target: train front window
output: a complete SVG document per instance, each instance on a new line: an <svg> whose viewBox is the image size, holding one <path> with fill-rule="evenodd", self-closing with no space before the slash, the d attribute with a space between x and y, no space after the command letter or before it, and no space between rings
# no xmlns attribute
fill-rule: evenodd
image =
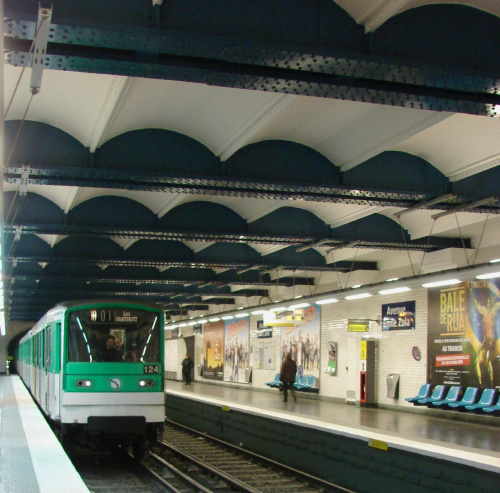
<svg viewBox="0 0 500 493"><path fill-rule="evenodd" d="M157 313L148 311L110 307L106 308L90 309L71 312L69 317L68 342L68 362L136 362L159 363L159 333L160 321Z"/></svg>

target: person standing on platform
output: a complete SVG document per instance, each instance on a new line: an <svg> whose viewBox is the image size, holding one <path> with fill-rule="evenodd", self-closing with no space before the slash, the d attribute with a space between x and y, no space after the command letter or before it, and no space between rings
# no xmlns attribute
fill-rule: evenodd
<svg viewBox="0 0 500 493"><path fill-rule="evenodd" d="M290 352L287 352L284 360L281 366L280 375L280 381L283 382L283 401L287 403L288 392L289 388L292 396L295 402L296 398L294 384L297 371L297 366L295 361L291 357Z"/></svg>
<svg viewBox="0 0 500 493"><path fill-rule="evenodd" d="M194 367L194 363L192 359L190 358L188 354L186 354L184 359L182 362L182 371L183 379L186 385L191 385L191 371Z"/></svg>

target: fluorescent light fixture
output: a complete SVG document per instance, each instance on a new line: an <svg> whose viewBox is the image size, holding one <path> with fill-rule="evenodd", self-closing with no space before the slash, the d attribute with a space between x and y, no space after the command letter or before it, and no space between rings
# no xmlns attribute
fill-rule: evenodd
<svg viewBox="0 0 500 493"><path fill-rule="evenodd" d="M239 313L234 316L237 318L242 318L248 316L249 316L249 314L245 312L241 313Z"/></svg>
<svg viewBox="0 0 500 493"><path fill-rule="evenodd" d="M397 277L393 278L391 278L386 280L386 282L393 282L399 280L399 278Z"/></svg>
<svg viewBox="0 0 500 493"><path fill-rule="evenodd" d="M395 288L383 290L379 291L378 293L382 295L392 294L406 292L412 290L408 287L397 287L399 288Z"/></svg>
<svg viewBox="0 0 500 493"><path fill-rule="evenodd" d="M461 282L460 280L456 279L449 279L451 280L447 280L432 282L423 284L422 287L427 288L444 286L457 284Z"/></svg>
<svg viewBox="0 0 500 493"><path fill-rule="evenodd" d="M350 288L352 289L356 289L361 287L362 285L360 284L356 284L358 285L354 285Z"/></svg>
<svg viewBox="0 0 500 493"><path fill-rule="evenodd" d="M298 299L302 298L302 295L298 295L294 297L294 299Z"/></svg>
<svg viewBox="0 0 500 493"><path fill-rule="evenodd" d="M234 319L234 316L230 315L225 316L221 317L223 321L224 320L229 320Z"/></svg>
<svg viewBox="0 0 500 493"><path fill-rule="evenodd" d="M331 299L327 299L316 301L316 304L322 305L325 304L335 303L339 301L338 299L334 298L329 298Z"/></svg>
<svg viewBox="0 0 500 493"><path fill-rule="evenodd" d="M198 322L196 321L190 321L188 324L188 325L193 326L198 324Z"/></svg>
<svg viewBox="0 0 500 493"><path fill-rule="evenodd" d="M360 294L346 296L345 300L352 300L365 298L373 296L369 293L358 293Z"/></svg>
<svg viewBox="0 0 500 493"><path fill-rule="evenodd" d="M495 272L491 273L479 275L476 276L477 279L490 279L500 277L500 272Z"/></svg>
<svg viewBox="0 0 500 493"><path fill-rule="evenodd" d="M252 311L251 314L254 315L259 315L264 313L266 311L264 310L255 310L257 311Z"/></svg>
<svg viewBox="0 0 500 493"><path fill-rule="evenodd" d="M500 262L500 258L496 259L494 259L489 261L489 263L498 263Z"/></svg>
<svg viewBox="0 0 500 493"><path fill-rule="evenodd" d="M308 307L311 304L307 303L299 303L301 304L297 304L289 306L288 309L291 310L299 309Z"/></svg>
<svg viewBox="0 0 500 493"><path fill-rule="evenodd" d="M281 312L286 311L286 308L284 307L278 307L274 308L271 308L270 311L273 312L278 313L276 312Z"/></svg>
<svg viewBox="0 0 500 493"><path fill-rule="evenodd" d="M186 323L181 323L177 326L182 327L187 327L188 324Z"/></svg>
<svg viewBox="0 0 500 493"><path fill-rule="evenodd" d="M215 318L211 318L210 317L209 322L216 322L222 320L218 317L213 317Z"/></svg>

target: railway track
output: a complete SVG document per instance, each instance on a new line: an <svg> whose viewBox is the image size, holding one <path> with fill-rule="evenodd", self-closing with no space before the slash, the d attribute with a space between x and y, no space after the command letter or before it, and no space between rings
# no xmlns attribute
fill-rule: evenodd
<svg viewBox="0 0 500 493"><path fill-rule="evenodd" d="M354 493L349 490L290 468L230 444L166 420L163 436L142 462L136 461L128 452L118 447L111 448L106 451L98 452L86 449L75 451L70 455L73 463L89 489L93 493L152 493L163 492L186 493L231 493L235 492L256 493Z"/></svg>
<svg viewBox="0 0 500 493"><path fill-rule="evenodd" d="M168 421L167 420L163 436L145 463L154 473L167 481L178 480L178 472L195 483L194 489L180 489L176 491L200 491L224 493L228 492L269 493L321 493L352 492L344 488L311 476L229 444Z"/></svg>
<svg viewBox="0 0 500 493"><path fill-rule="evenodd" d="M158 493L168 491L156 478L152 477L144 467L118 448L114 448L109 450L100 452L79 449L71 454L71 460L91 493L115 493L119 491L123 493Z"/></svg>

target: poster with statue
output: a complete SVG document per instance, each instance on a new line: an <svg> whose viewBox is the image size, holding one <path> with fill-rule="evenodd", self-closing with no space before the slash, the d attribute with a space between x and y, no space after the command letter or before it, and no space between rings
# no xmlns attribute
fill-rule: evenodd
<svg viewBox="0 0 500 493"><path fill-rule="evenodd" d="M298 373L302 375L314 375L316 377L316 382L319 382L320 366L320 309L319 305L313 304L303 309L303 316L301 321L295 321L289 326L282 328L281 349L281 360L283 360L286 353L290 351L292 358L297 362Z"/></svg>
<svg viewBox="0 0 500 493"><path fill-rule="evenodd" d="M249 336L250 316L231 320L226 320L224 330L225 337L224 344L224 381L245 383L245 367L250 366L249 355Z"/></svg>
<svg viewBox="0 0 500 493"><path fill-rule="evenodd" d="M223 380L223 376L224 332L224 324L221 320L220 322L206 323L203 328L203 353L204 357L203 376L205 379L216 380Z"/></svg>
<svg viewBox="0 0 500 493"><path fill-rule="evenodd" d="M486 388L500 388L500 281L496 280L466 281L450 287L429 290L428 349L428 381L433 384L461 385L462 387L475 386Z"/></svg>

